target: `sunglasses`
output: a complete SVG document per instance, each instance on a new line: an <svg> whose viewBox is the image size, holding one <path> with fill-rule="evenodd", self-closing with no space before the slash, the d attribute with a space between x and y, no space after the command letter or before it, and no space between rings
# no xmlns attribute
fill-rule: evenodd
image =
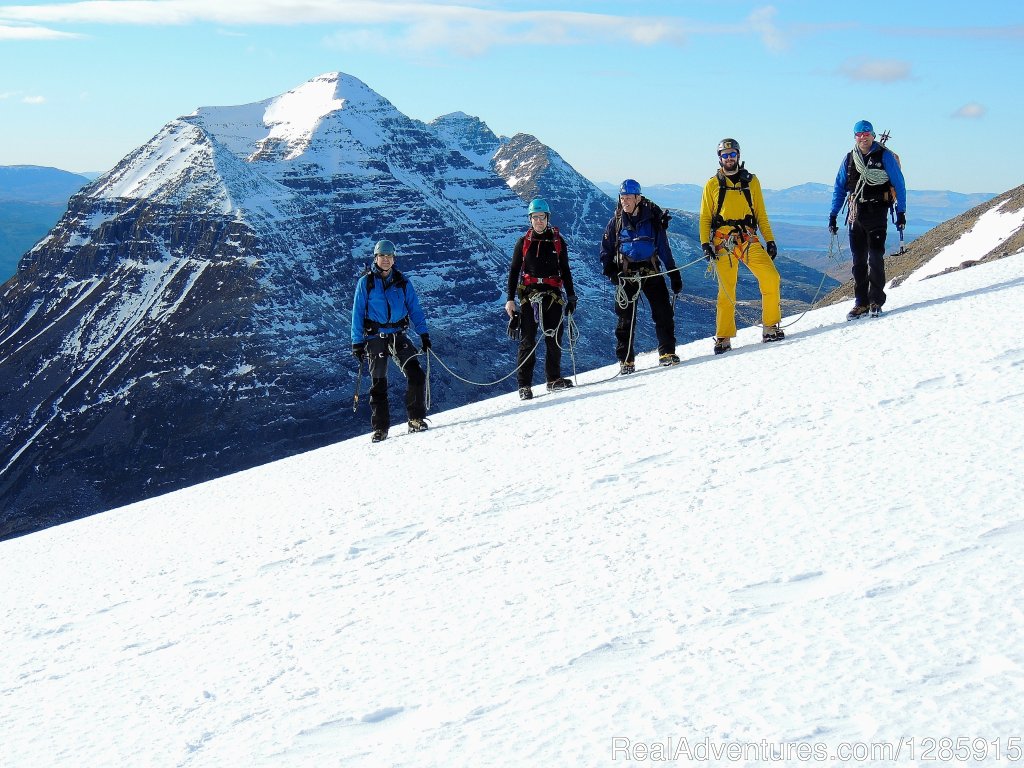
<svg viewBox="0 0 1024 768"><path fill-rule="evenodd" d="M720 154L720 159L732 159L738 157L738 152L734 151L731 151Z"/></svg>
<svg viewBox="0 0 1024 768"><path fill-rule="evenodd" d="M857 139L873 136L872 132L866 131L861 132L855 132L854 136Z"/></svg>

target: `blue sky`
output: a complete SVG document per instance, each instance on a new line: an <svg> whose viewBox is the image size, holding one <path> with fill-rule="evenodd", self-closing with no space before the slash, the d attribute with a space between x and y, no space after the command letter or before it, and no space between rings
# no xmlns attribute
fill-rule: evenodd
<svg viewBox="0 0 1024 768"><path fill-rule="evenodd" d="M597 0L468 0L457 3L378 0L123 0L74 2L55 1L0 6L0 164L50 165L75 171L105 171L172 119L202 106L242 104L278 95L326 71L354 74L409 116L427 121L456 109L478 116L498 134L533 133L594 182L635 177L643 183L701 183L715 171L715 145L724 135L739 138L746 162L768 188L779 189L810 181L831 183L860 117L892 132L891 145L901 156L909 188L998 193L1024 182L1021 81L1024 77L1024 4L1011 0L976 3L946 1L857 4L797 0L770 4L726 0L626 3Z"/></svg>

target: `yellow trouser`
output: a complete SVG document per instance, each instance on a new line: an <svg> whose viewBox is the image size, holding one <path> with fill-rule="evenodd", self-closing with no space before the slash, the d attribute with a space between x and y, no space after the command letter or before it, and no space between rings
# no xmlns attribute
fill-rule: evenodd
<svg viewBox="0 0 1024 768"><path fill-rule="evenodd" d="M730 255L724 244L732 228L718 228L713 235L713 244L718 258L715 264L718 276L718 288L716 322L716 337L731 338L736 336L735 310L736 306L736 288L740 260L746 265L757 279L762 299L762 324L766 326L778 324L781 319L780 276L773 262L756 237L748 236L745 240L738 243Z"/></svg>

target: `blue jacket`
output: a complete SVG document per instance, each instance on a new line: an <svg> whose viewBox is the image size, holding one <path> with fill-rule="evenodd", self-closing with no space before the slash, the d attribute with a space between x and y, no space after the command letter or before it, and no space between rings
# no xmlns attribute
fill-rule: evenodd
<svg viewBox="0 0 1024 768"><path fill-rule="evenodd" d="M646 198L642 198L634 215L630 216L618 209L606 227L602 240L600 258L606 275L610 266L616 259L617 254L621 253L631 261L645 261L654 256L658 257L666 270L674 270L676 267L666 231L657 220L652 205Z"/></svg>
<svg viewBox="0 0 1024 768"><path fill-rule="evenodd" d="M428 327L415 290L411 283L399 270L393 268L385 279L375 264L370 273L361 277L357 284L353 301L351 333L352 344L364 343L369 335L384 334L393 334L401 331L410 324L418 334L428 333ZM367 285L372 279L372 286L368 292Z"/></svg>
<svg viewBox="0 0 1024 768"><path fill-rule="evenodd" d="M906 191L905 180L899 162L892 152L875 141L871 147L865 159L868 167L876 167L880 164L889 176L889 182L896 191L896 211L906 213ZM857 180L848 178L847 164L850 156L848 153L843 159L836 177L833 192L831 215L837 215L842 208L848 193L852 191L850 182ZM856 149L850 151L860 151Z"/></svg>

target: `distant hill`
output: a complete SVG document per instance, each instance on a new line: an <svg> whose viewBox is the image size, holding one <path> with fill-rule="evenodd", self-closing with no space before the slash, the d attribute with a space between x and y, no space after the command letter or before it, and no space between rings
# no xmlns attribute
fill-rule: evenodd
<svg viewBox="0 0 1024 768"><path fill-rule="evenodd" d="M20 165L16 166L0 166L0 284L15 274L19 258L52 229L66 209L69 198L91 180L86 176L50 167Z"/></svg>
<svg viewBox="0 0 1024 768"><path fill-rule="evenodd" d="M36 203L61 203L65 205L70 196L91 180L86 176L50 167L24 165L0 166L0 202L14 201Z"/></svg>

